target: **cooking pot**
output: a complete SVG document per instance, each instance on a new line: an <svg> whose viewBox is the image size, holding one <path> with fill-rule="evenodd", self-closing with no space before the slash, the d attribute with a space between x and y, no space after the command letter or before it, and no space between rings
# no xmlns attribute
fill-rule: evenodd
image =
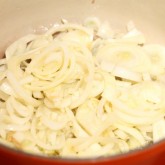
<svg viewBox="0 0 165 165"><path fill-rule="evenodd" d="M114 0L34 0L15 0L17 1L9 0L1 0L0 3L1 10L0 11L0 56L3 56L7 46L20 37L30 33L35 33L39 34L45 32L51 27L58 23L63 19L70 21L68 22L81 23L86 17L98 17L102 21L109 21L112 28L121 31L125 31L125 26L129 21L133 21L137 28L146 35L147 42L165 44L165 1L163 0ZM34 165L38 164L43 165L70 165L75 164L112 165L148 165L165 164L165 141L163 140L154 144L147 146L142 149L137 149L124 154L119 155L85 159L63 158L41 156L27 153L10 148L0 143L0 164L3 165L7 164L26 165Z"/></svg>

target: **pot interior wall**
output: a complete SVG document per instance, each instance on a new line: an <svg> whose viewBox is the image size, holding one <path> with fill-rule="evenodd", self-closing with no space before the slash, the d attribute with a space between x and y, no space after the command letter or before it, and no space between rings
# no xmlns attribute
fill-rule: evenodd
<svg viewBox="0 0 165 165"><path fill-rule="evenodd" d="M148 41L158 43L165 43L165 20L164 22L165 14L164 10L165 8L165 1L161 0L156 1L156 0L145 1L143 0L34 0L19 0L15 1L11 0L1 0L0 3L1 8L0 13L0 23L1 27L0 34L0 47L1 55L3 54L6 47L12 42L18 38L29 33L38 33L43 32L49 28L55 23L59 22L61 18L66 19L73 22L82 22L85 18L93 16L98 17L102 21L106 20L110 22L112 28L117 29L124 30L126 24L131 20L134 22L138 29L145 33Z"/></svg>

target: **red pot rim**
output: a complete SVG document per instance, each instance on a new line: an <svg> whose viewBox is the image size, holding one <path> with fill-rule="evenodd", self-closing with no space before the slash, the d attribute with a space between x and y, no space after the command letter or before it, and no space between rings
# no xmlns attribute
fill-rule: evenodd
<svg viewBox="0 0 165 165"><path fill-rule="evenodd" d="M158 142L153 144L146 145L145 147L138 149L133 150L126 153L119 154L111 156L104 156L88 158L69 158L63 157L49 156L41 155L33 153L29 153L24 151L9 147L3 144L0 144L0 153L8 154L8 155L25 158L29 159L38 160L49 162L53 162L66 163L80 163L78 164L85 163L95 163L112 162L128 160L133 161L137 158L138 158L138 160L142 159L144 156L144 154L146 158L149 157L156 155L158 155L162 152L165 151L165 140L162 140Z"/></svg>

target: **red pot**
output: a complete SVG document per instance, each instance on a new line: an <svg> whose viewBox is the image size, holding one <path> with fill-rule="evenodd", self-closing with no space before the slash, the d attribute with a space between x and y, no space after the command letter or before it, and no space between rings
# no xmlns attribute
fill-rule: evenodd
<svg viewBox="0 0 165 165"><path fill-rule="evenodd" d="M147 38L148 42L161 43L165 43L165 11L165 0L151 0L149 1L139 0L71 0L23 0L11 1L13 0L1 0L0 3L1 8L0 13L0 23L1 27L0 34L0 54L3 56L5 48L13 41L22 36L28 33L39 33L45 31L55 23L59 22L61 18L67 19L69 21L80 22L86 18L86 17L95 16L102 20L106 20L110 22L113 28L123 29L127 22L131 20L134 22L138 29L142 31ZM38 164L43 165L70 165L75 164L112 165L148 165L165 164L165 140L158 143L147 147L142 150L136 150L125 154L107 157L88 159L67 159L47 157L29 154L0 145L0 165L10 164L25 165L34 165Z"/></svg>
<svg viewBox="0 0 165 165"><path fill-rule="evenodd" d="M66 159L51 157L47 157L34 155L25 153L26 152L19 151L12 149L10 149L4 146L0 146L0 161L2 165L8 164L23 165L34 165L38 164L43 165L84 165L82 164L91 165L122 165L120 164L127 165L153 165L164 164L165 162L165 142L163 141L158 143L151 146L148 146L141 150L138 150L132 151L128 153L114 156L88 159Z"/></svg>

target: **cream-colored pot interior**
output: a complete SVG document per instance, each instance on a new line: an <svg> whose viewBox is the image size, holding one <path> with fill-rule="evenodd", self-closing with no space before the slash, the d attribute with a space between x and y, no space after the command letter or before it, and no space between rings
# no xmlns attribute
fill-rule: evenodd
<svg viewBox="0 0 165 165"><path fill-rule="evenodd" d="M38 33L42 32L51 27L55 23L59 22L61 18L76 22L81 22L87 17L95 16L99 18L103 21L106 20L110 22L112 27L116 29L124 30L125 26L128 21L132 20L135 24L139 30L143 31L148 40L157 43L165 43L165 0L27 0L0 0L0 50L2 55L6 46L19 37L24 35L28 33Z"/></svg>
<svg viewBox="0 0 165 165"><path fill-rule="evenodd" d="M98 17L102 21L109 21L109 22L113 29L117 29L121 31L125 31L126 25L130 20L133 21L137 28L144 33L148 42L165 44L165 0L0 0L0 58L4 55L5 50L7 46L20 37L25 35L29 33L42 33L55 24L60 22L61 19L65 19L71 22L76 22L81 23L85 18L90 17Z"/></svg>

